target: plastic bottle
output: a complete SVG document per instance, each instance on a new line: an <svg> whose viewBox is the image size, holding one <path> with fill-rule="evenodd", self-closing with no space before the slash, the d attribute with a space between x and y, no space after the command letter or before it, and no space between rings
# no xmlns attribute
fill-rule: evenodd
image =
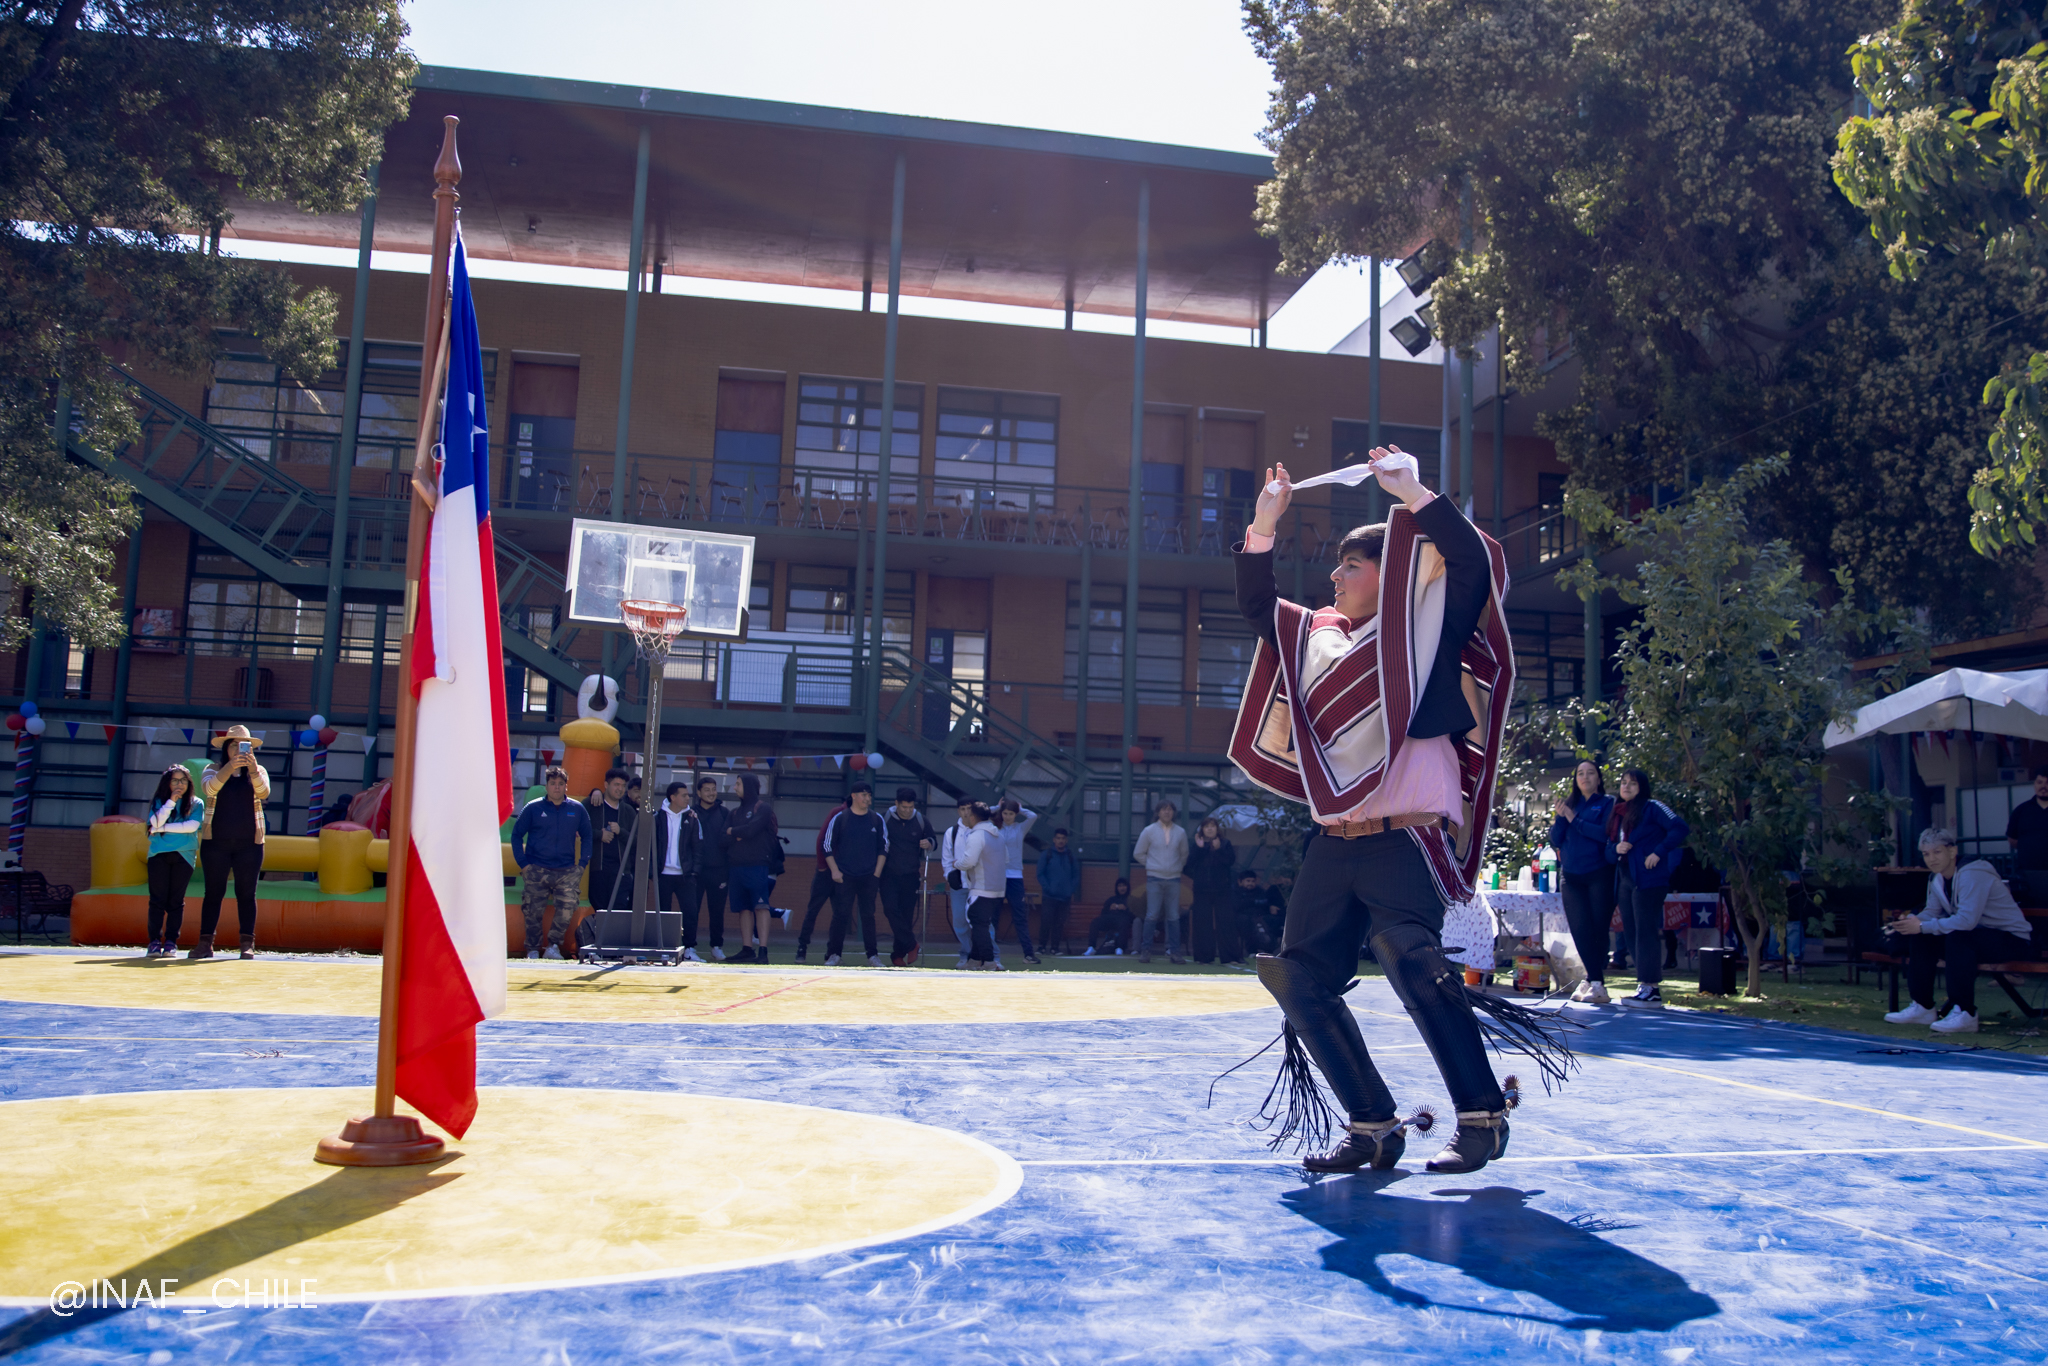
<svg viewBox="0 0 2048 1366"><path fill-rule="evenodd" d="M1540 891L1548 893L1556 890L1556 878L1557 854L1551 847L1545 846L1540 855Z"/></svg>

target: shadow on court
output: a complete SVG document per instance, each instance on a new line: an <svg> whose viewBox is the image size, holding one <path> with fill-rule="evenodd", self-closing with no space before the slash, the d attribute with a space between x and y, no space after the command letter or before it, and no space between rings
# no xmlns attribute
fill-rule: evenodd
<svg viewBox="0 0 2048 1366"><path fill-rule="evenodd" d="M176 1284L178 1294L204 1306L212 1279L233 1268L258 1264L265 1258L326 1233L368 1220L458 1179L460 1173L440 1173L434 1169L462 1154L452 1151L433 1163L401 1168L337 1168L315 1184L192 1237L123 1270L99 1276L114 1286L161 1286L167 1276ZM42 1308L0 1331L0 1358L9 1357L127 1311L121 1308L80 1308L67 1316ZM99 1273L68 1271L52 1279L83 1279Z"/></svg>
<svg viewBox="0 0 2048 1366"><path fill-rule="evenodd" d="M1321 1250L1325 1268L1352 1278L1399 1304L1556 1323L1554 1317L1442 1304L1393 1283L1379 1266L1380 1258L1399 1253L1449 1267L1505 1292L1537 1295L1573 1315L1561 1327L1619 1332L1664 1331L1721 1312L1714 1298L1693 1290L1679 1274L1600 1238L1595 1229L1529 1208L1527 1200L1543 1192L1497 1187L1432 1192L1461 1200L1418 1199L1388 1194L1385 1189L1410 1175L1397 1170L1319 1182L1283 1196L1286 1205L1341 1239Z"/></svg>

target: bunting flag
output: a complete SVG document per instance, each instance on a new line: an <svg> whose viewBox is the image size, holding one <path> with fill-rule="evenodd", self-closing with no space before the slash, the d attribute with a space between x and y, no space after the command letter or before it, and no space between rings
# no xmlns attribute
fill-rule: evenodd
<svg viewBox="0 0 2048 1366"><path fill-rule="evenodd" d="M150 747L155 746L158 727L152 726L140 726L143 733L145 744Z"/></svg>
<svg viewBox="0 0 2048 1366"><path fill-rule="evenodd" d="M112 724L106 724L102 726L107 742L111 744L116 740L118 730L121 728Z"/></svg>
<svg viewBox="0 0 2048 1366"><path fill-rule="evenodd" d="M365 754L369 754L375 750L377 743L377 736L373 734L365 734L360 737Z"/></svg>
<svg viewBox="0 0 2048 1366"><path fill-rule="evenodd" d="M184 740L187 745L194 743L195 737L195 731L193 727L182 728L182 733Z"/></svg>
<svg viewBox="0 0 2048 1366"><path fill-rule="evenodd" d="M396 1006L397 1093L459 1140L478 1109L475 1026L505 1009L507 983L505 910L499 829L514 807L490 501L489 436L480 340L459 227L451 264L446 389L442 405L439 486L424 547L407 683L418 702L409 835L402 964ZM451 774L483 787L493 800L437 801Z"/></svg>
<svg viewBox="0 0 2048 1366"><path fill-rule="evenodd" d="M79 723L74 721L67 721L63 723L68 733L69 738L76 739L79 728Z"/></svg>

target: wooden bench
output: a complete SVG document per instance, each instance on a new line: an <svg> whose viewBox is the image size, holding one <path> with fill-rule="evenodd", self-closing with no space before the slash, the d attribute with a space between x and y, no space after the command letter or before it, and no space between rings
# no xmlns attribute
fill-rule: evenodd
<svg viewBox="0 0 2048 1366"><path fill-rule="evenodd" d="M2015 979L2026 977L2048 977L2048 961L2015 960L1995 963L1979 963L1979 976L1990 976L2028 1019L2041 1019L2048 1011L2029 1005L2020 994ZM1862 961L1885 970L1887 974L1889 1010L1895 1012L1900 1009L1900 977L1906 958L1877 951L1864 951L1861 956ZM2022 909L2029 920L2048 921L2048 909Z"/></svg>
<svg viewBox="0 0 2048 1366"><path fill-rule="evenodd" d="M18 927L32 916L37 918L37 931L43 930L51 916L69 917L74 890L71 886L63 884L51 885L42 871L29 870L0 876L0 916L17 910Z"/></svg>

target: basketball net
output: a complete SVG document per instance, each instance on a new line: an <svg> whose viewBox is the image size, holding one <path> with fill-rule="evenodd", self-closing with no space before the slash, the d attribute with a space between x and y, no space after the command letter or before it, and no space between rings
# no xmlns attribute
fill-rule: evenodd
<svg viewBox="0 0 2048 1366"><path fill-rule="evenodd" d="M624 600L620 605L622 621L634 639L639 657L645 660L662 660L669 655L674 639L684 629L687 613L686 606L656 600Z"/></svg>

